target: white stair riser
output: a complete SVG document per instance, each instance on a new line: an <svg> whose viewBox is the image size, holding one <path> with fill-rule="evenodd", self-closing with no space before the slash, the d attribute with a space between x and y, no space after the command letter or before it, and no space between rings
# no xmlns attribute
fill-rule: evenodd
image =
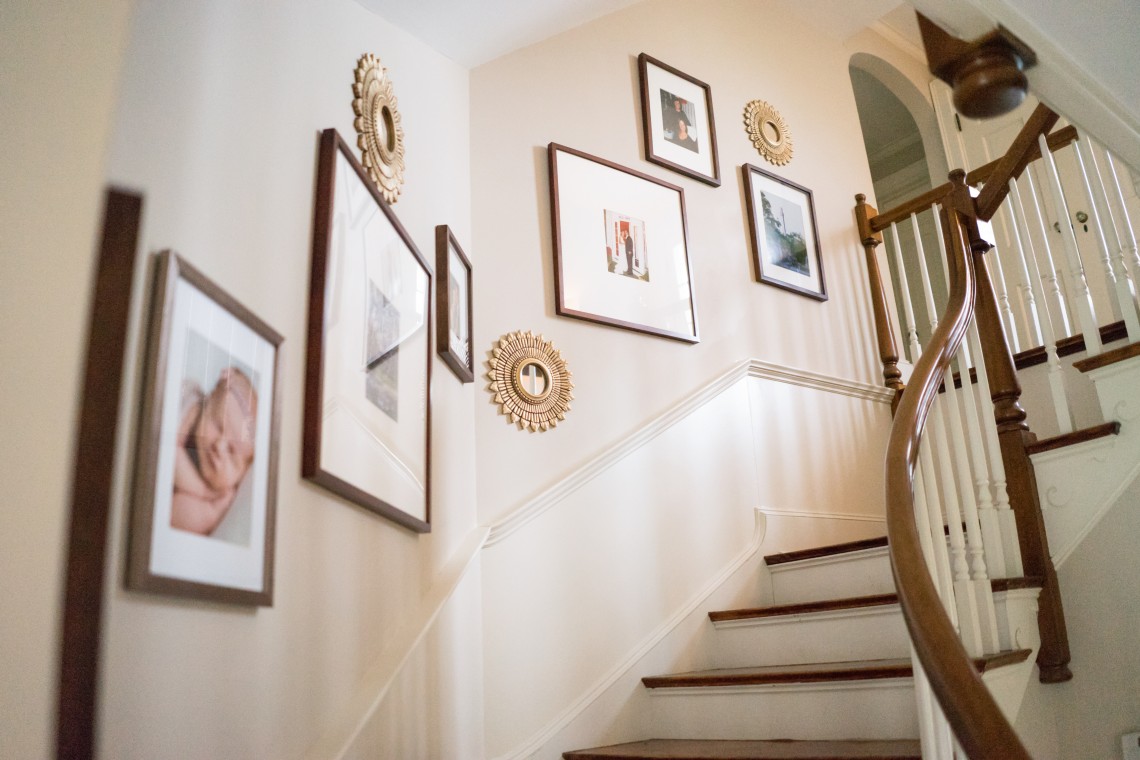
<svg viewBox="0 0 1140 760"><path fill-rule="evenodd" d="M879 607L742 621L717 623L710 667L715 668L892 658L909 656L909 641L900 609L896 604Z"/></svg>
<svg viewBox="0 0 1140 760"><path fill-rule="evenodd" d="M839 555L770 566L770 570L774 601L775 605L815 601L876 594L893 593L895 589L891 573L887 547Z"/></svg>
<svg viewBox="0 0 1140 760"><path fill-rule="evenodd" d="M858 682L769 687L735 687L688 689L651 689L652 735L660 738L809 739L912 739L919 736L912 680L908 678Z"/></svg>

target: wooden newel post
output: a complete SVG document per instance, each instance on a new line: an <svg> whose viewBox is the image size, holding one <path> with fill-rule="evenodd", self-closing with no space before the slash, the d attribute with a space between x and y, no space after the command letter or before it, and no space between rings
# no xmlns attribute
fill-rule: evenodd
<svg viewBox="0 0 1140 760"><path fill-rule="evenodd" d="M992 245L980 237L975 212L964 218L971 245L977 288L975 317L989 378L1010 503L1015 515L1025 575L1041 579L1043 586L1038 602L1041 643L1037 659L1041 681L1047 683L1063 682L1073 678L1068 666L1071 658L1057 574L1050 555L1034 470L1025 446L1037 440L1027 424L1027 415L1020 403L1021 390L1011 352L1003 329L995 291L984 256ZM956 204L973 203L965 184L965 172L951 172Z"/></svg>
<svg viewBox="0 0 1140 760"><path fill-rule="evenodd" d="M858 193L855 197L856 202L855 213L860 236L865 251L869 282L878 346L883 366L883 372L886 387L895 391L895 397L892 407L896 406L903 387L901 372L898 367L899 356L888 312L886 296L875 248L884 241L882 234L871 230L870 219L878 213L875 208L866 203L866 196Z"/></svg>

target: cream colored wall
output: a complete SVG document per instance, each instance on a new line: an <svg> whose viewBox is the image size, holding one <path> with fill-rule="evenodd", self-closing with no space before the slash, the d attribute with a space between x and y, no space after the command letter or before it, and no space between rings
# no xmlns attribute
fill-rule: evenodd
<svg viewBox="0 0 1140 760"><path fill-rule="evenodd" d="M473 385L462 385L440 360L432 359L432 533L418 536L300 479L302 399L317 135L331 125L354 144L351 84L358 56L377 53L393 79L406 138L407 180L395 210L422 253L434 264L434 226L451 224L479 271L479 250L471 244L467 71L349 0L191 3L156 0L140 3L132 25L107 177L146 194L144 252L172 247L284 335L275 596L273 608L256 610L127 592L122 586L127 490L135 437L119 451L103 666L101 756L108 758L300 758L315 746L346 750L354 723L363 719L364 740L404 749L406 757L429 757L443 745L450 757L477 757L482 743L479 624L462 623L479 599L478 568L461 584L434 626L410 653L392 650L410 646L432 611L423 607L444 582L443 569L475 529ZM134 356L129 368L124 424L135 423L143 293L141 285L135 296ZM395 675L376 711L361 712Z"/></svg>
<svg viewBox="0 0 1140 760"><path fill-rule="evenodd" d="M868 382L879 382L862 251L853 229L853 197L871 187L847 70L848 54L787 14L776 23L762 5L741 1L701 4L651 0L590 23L472 70L472 154L474 241L484 253L475 295L477 355L482 359L497 337L510 330L531 329L551 339L567 358L577 386L571 416L552 433L525 436L507 425L485 396L476 400L479 518L486 523L503 516L550 482L736 361L754 357ZM555 316L546 145L554 140L683 186L687 208L689 244L701 343L691 345ZM773 104L789 123L795 143L795 159L775 172L813 190L830 301L823 304L752 281L740 167L746 161L771 169L751 146L742 126L743 105L757 97ZM643 51L711 85L723 184L716 189L643 161L636 56Z"/></svg>
<svg viewBox="0 0 1140 760"><path fill-rule="evenodd" d="M0 754L12 758L48 758L54 745L59 623L78 401L82 378L94 252L101 213L105 144L111 125L115 87L124 47L132 0L105 0L79 4L57 0L15 0L0 11L0 177L0 369L0 482L4 482L3 523L0 537Z"/></svg>
<svg viewBox="0 0 1140 760"><path fill-rule="evenodd" d="M543 334L561 350L574 374L575 398L568 419L551 432L531 435L509 425L486 395L476 399L478 516L484 524L502 520L737 362L751 358L875 385L881 383L871 323L862 250L853 227L853 195L872 188L848 74L848 51L786 15L777 24L759 3L720 0L702 4L649 0L472 70L472 212L475 244L482 253L475 296L477 356L482 360L500 334L524 328ZM774 534L784 547L881 533L881 524L836 518L836 513L881 515L881 450L889 407L773 383L754 383L735 389L577 490L519 531L483 551L487 756L493 757L555 756L559 748L545 743L638 648L747 541L754 506L781 511ZM683 186L701 343L692 345L555 316L546 146L553 140ZM760 165L813 190L829 297L824 304L753 281L740 165ZM637 55L643 51L711 85L723 184L715 189L642 160ZM742 126L742 108L752 98L770 101L790 124L797 154L789 166L772 168L756 153ZM615 735L574 723L573 734L609 739Z"/></svg>

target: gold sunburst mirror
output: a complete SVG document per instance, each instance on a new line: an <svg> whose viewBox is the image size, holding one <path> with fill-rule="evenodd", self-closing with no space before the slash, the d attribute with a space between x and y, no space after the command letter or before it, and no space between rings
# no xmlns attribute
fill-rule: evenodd
<svg viewBox="0 0 1140 760"><path fill-rule="evenodd" d="M559 351L541 335L518 331L503 336L492 350L487 376L490 381L489 389L493 394L493 403L498 404L502 413L521 429L544 431L554 427L563 420L570 409L573 385L570 372Z"/></svg>
<svg viewBox="0 0 1140 760"><path fill-rule="evenodd" d="M362 162L371 178L376 184L386 202L393 204L397 201L404 179L404 136L392 84L385 68L376 56L366 53L359 60L355 72L353 109L356 116L354 123L358 136L358 145L362 152Z"/></svg>
<svg viewBox="0 0 1140 760"><path fill-rule="evenodd" d="M775 108L763 100L752 100L746 106L744 112L744 121L747 132L754 146L765 159L775 165L786 165L793 157L793 142L787 123Z"/></svg>

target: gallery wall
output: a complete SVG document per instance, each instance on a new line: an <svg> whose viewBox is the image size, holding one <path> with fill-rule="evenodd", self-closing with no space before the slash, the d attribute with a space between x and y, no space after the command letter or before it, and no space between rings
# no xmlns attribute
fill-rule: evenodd
<svg viewBox="0 0 1140 760"><path fill-rule="evenodd" d="M53 748L58 640L74 449L95 252L102 209L105 147L112 125L113 105L133 1L107 0L79 4L58 0L22 0L4 5L0 27L0 165L0 311L0 482L4 483L3 522L0 539L0 753L13 758L48 758Z"/></svg>
<svg viewBox="0 0 1140 760"><path fill-rule="evenodd" d="M122 588L130 476L134 466L143 314L149 283L146 254L139 264L123 424L129 433L118 455L104 647L100 752L106 758L297 758L350 745L399 747L405 757L476 757L481 745L480 626L467 624L479 589L477 565L429 634L417 639L437 610L431 606L453 557L475 528L472 402L476 386L462 384L432 353L432 533L413 534L300 478L306 328L318 133L331 126L355 146L351 86L358 57L377 54L393 81L406 142L406 182L394 211L434 268L434 227L448 223L478 267L479 253L471 243L467 71L350 0L186 3L152 0L139 3L132 24L106 179L146 194L141 252L172 248L284 336L274 606L256 609L142 594ZM365 708L383 696L369 731L353 740Z"/></svg>
<svg viewBox="0 0 1140 760"><path fill-rule="evenodd" d="M842 382L880 385L862 252L853 225L853 195L872 191L848 70L850 52L772 5L728 0L701 4L649 0L478 67L471 74L472 215L475 245L481 253L476 282L476 356L484 359L499 335L524 328L542 334L561 351L574 375L575 395L568 418L550 433L523 433L507 423L487 396L475 398L479 520L485 524L510 523L607 452L741 361L754 358L796 374L813 373ZM761 552L870 535L882 526L849 518L882 514L880 457L889 406L781 383L757 382L740 386L625 458L483 553L487 757L553 757L568 747L542 743L590 702L592 694L747 543L754 507L778 512ZM681 186L684 190L700 342L693 345L555 315L547 148L554 141ZM740 165L756 164L813 190L829 300L822 303L754 281ZM637 61L642 51L711 86L723 183L718 189L644 161ZM760 157L743 130L743 106L752 99L768 100L788 122L796 149L790 165L774 168ZM617 740L601 721L592 730L572 723L575 736ZM669 657L693 656L682 646Z"/></svg>

